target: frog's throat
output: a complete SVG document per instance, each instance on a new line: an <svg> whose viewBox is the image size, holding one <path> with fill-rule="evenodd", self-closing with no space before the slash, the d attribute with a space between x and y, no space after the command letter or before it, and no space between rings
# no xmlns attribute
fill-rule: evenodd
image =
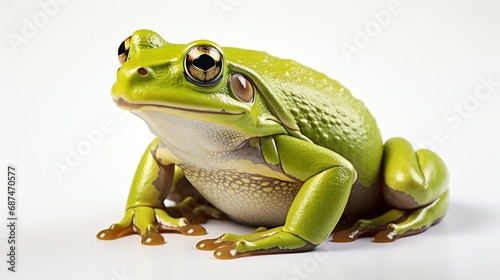
<svg viewBox="0 0 500 280"><path fill-rule="evenodd" d="M207 110L191 108L172 106L155 104L141 103L140 104L136 103L131 103L127 101L122 98L119 98L114 100L116 104L120 107L124 109L133 111L134 110L140 110L146 107L155 107L160 109L163 108L173 110L177 110L196 113L218 114L229 115L241 115L245 112L230 112L223 109L218 111L214 110Z"/></svg>

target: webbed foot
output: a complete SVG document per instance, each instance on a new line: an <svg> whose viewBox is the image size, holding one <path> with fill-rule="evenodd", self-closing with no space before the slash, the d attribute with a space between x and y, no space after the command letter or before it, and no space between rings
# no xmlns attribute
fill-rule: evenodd
<svg viewBox="0 0 500 280"><path fill-rule="evenodd" d="M145 245L160 245L166 243L161 233L164 232L178 232L185 235L202 235L206 234L206 230L201 226L197 224L190 224L186 218L172 218L162 209L142 206L127 209L124 217L121 221L110 226L110 228L102 230L97 234L97 238L101 240L112 240L132 234L137 234L141 235L141 243Z"/></svg>
<svg viewBox="0 0 500 280"><path fill-rule="evenodd" d="M213 255L218 259L232 259L246 256L272 254L279 253L300 252L313 250L317 246L308 242L293 234L284 231L281 227L268 230L261 228L257 229L254 233L243 235L238 235L227 233L213 239L206 239L201 241L196 244L196 248L200 250L214 251Z"/></svg>
<svg viewBox="0 0 500 280"><path fill-rule="evenodd" d="M431 226L439 222L445 214L448 204L448 190L440 196L440 197L430 204L420 208L409 210L392 209L380 216L372 219L363 219L358 221L351 227L334 233L333 238L333 242L348 242L356 240L359 237L366 235L374 236L374 242L392 242L401 237L407 236L423 232Z"/></svg>

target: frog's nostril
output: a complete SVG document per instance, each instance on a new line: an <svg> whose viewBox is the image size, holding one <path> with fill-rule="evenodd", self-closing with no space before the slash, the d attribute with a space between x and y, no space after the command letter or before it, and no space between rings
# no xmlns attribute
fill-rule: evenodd
<svg viewBox="0 0 500 280"><path fill-rule="evenodd" d="M143 76L147 75L149 71L146 69L142 67L141 67L137 69L138 74L142 76Z"/></svg>

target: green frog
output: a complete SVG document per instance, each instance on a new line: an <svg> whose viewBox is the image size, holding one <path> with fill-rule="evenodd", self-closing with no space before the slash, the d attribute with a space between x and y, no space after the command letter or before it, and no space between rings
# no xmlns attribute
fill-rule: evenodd
<svg viewBox="0 0 500 280"><path fill-rule="evenodd" d="M163 232L179 232L186 235L202 235L207 233L200 224L211 218L228 219L258 228L246 235L224 234L216 238L202 240L195 246L201 250L213 250L215 258L228 259L252 255L311 251L333 233L333 241L346 242L368 234L378 242L389 242L401 237L422 232L442 219L448 208L448 172L442 160L428 149L414 150L409 142L401 138L391 138L384 143L374 118L361 101L353 97L348 89L333 79L291 60L279 59L264 52L219 46L209 40L200 40L187 44L170 44L156 33L148 30L138 30L120 45L118 55L121 64L111 95L118 106L142 118L156 137L144 152L133 180L123 219L97 234L97 238L104 240L114 239L131 234L139 234L144 245L164 244ZM173 200L176 205L166 206L165 199Z"/></svg>

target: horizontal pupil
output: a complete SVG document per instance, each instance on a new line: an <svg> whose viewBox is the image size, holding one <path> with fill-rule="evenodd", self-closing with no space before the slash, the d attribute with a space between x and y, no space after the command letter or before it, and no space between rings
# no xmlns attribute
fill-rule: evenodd
<svg viewBox="0 0 500 280"><path fill-rule="evenodd" d="M125 49L125 42L122 42L119 47L118 51L118 55L124 54L126 50Z"/></svg>
<svg viewBox="0 0 500 280"><path fill-rule="evenodd" d="M209 70L211 68L216 64L214 59L210 56L206 54L203 54L194 59L193 64L195 66L205 71Z"/></svg>

